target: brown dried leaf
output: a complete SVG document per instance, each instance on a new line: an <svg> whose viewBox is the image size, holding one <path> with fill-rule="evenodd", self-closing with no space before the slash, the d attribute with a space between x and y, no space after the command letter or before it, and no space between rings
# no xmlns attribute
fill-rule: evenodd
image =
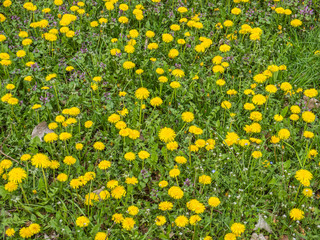
<svg viewBox="0 0 320 240"><path fill-rule="evenodd" d="M267 232L272 233L271 227L269 225L264 219L262 216L262 215L259 214L259 217L258 222L255 226L254 231L258 230L259 229L265 229Z"/></svg>
<svg viewBox="0 0 320 240"><path fill-rule="evenodd" d="M313 98L311 98L311 99L306 96L303 96L303 105L307 107L307 109L313 110L311 109L315 108L319 108L320 107L320 103L317 99Z"/></svg>
<svg viewBox="0 0 320 240"><path fill-rule="evenodd" d="M103 200L101 199L99 194L106 188L103 186L99 189L97 189L93 191L92 192L98 195L99 201Z"/></svg>
<svg viewBox="0 0 320 240"><path fill-rule="evenodd" d="M276 223L280 221L275 218L277 217L274 217L273 220L274 223Z"/></svg>
<svg viewBox="0 0 320 240"><path fill-rule="evenodd" d="M47 234L44 234L44 239L47 240L55 240L59 239L59 234L58 234L55 232L52 233L52 235L51 233L49 237Z"/></svg>
<svg viewBox="0 0 320 240"><path fill-rule="evenodd" d="M259 236L257 233L253 233L250 240L267 240L267 239L263 234L259 234Z"/></svg>
<svg viewBox="0 0 320 240"><path fill-rule="evenodd" d="M289 237L286 235L282 235L279 240L289 240Z"/></svg>
<svg viewBox="0 0 320 240"><path fill-rule="evenodd" d="M44 135L48 133L52 133L53 131L49 129L46 122L44 121L35 126L32 132L31 139L35 138L34 137L38 136L41 142L42 142L42 139Z"/></svg>
<svg viewBox="0 0 320 240"><path fill-rule="evenodd" d="M300 226L299 225L300 232L304 235L305 235L305 230Z"/></svg>

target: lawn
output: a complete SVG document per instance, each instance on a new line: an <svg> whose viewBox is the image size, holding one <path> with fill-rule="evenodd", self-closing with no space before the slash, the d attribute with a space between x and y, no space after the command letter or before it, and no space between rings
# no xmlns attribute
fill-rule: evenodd
<svg viewBox="0 0 320 240"><path fill-rule="evenodd" d="M155 0L53 0L21 1L0 0L0 7L0 211L0 233L3 239L92 239L96 240L143 239L259 240L320 239L319 135L320 31L320 4L316 1L201 0L197 1Z"/></svg>

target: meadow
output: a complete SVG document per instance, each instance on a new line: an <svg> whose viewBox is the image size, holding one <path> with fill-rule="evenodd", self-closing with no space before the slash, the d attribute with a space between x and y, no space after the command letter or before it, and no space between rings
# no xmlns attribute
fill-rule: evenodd
<svg viewBox="0 0 320 240"><path fill-rule="evenodd" d="M81 1L63 0L0 0L0 7L0 213L0 234L3 239L76 239L113 240L144 239L259 240L320 239L319 136L320 9L320 2L299 0L197 0L85 0Z"/></svg>

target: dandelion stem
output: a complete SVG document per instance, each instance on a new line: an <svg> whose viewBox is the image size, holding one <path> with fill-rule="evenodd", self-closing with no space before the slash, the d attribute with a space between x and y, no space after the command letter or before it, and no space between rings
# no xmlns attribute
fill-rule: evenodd
<svg viewBox="0 0 320 240"><path fill-rule="evenodd" d="M293 147L289 144L287 142L283 141L283 143L284 143L290 147L294 150L298 159L300 166L303 167L301 163L301 162L300 158L298 154L294 148L295 147Z"/></svg>
<svg viewBox="0 0 320 240"><path fill-rule="evenodd" d="M26 196L25 192L22 186L22 184L19 184L23 195L26 203L29 204L29 203Z"/></svg>
<svg viewBox="0 0 320 240"><path fill-rule="evenodd" d="M28 160L26 163L26 168L27 168L26 172L27 176L26 180L28 184L28 172L29 174L28 167Z"/></svg>
<svg viewBox="0 0 320 240"><path fill-rule="evenodd" d="M40 123L40 121L39 112L37 111L36 110L37 114L38 123Z"/></svg>
<svg viewBox="0 0 320 240"><path fill-rule="evenodd" d="M163 87L163 83L160 83L160 94L159 94L161 98L162 89Z"/></svg>
<svg viewBox="0 0 320 240"><path fill-rule="evenodd" d="M89 194L88 197L88 203L87 201L88 207L88 214L90 217L90 205L91 199L90 199L92 184L92 179L90 182Z"/></svg>
<svg viewBox="0 0 320 240"><path fill-rule="evenodd" d="M56 88L56 84L54 83L53 85L56 97L56 101L58 106L58 108L61 112L61 108L59 103L58 96Z"/></svg>
<svg viewBox="0 0 320 240"><path fill-rule="evenodd" d="M65 149L68 156L69 154L66 141L64 141L65 143Z"/></svg>
<svg viewBox="0 0 320 240"><path fill-rule="evenodd" d="M142 110L143 100L141 100L140 110L139 117L139 128L140 130L141 120Z"/></svg>
<svg viewBox="0 0 320 240"><path fill-rule="evenodd" d="M45 173L43 169L44 168L41 168L42 170L44 181L45 185L46 195L48 198L48 191L46 178Z"/></svg>
<svg viewBox="0 0 320 240"><path fill-rule="evenodd" d="M192 239L195 239L196 231L196 223L194 226L194 233Z"/></svg>
<svg viewBox="0 0 320 240"><path fill-rule="evenodd" d="M295 202L301 187L301 183L300 182L299 187L297 191L294 201Z"/></svg>
<svg viewBox="0 0 320 240"><path fill-rule="evenodd" d="M165 161L167 165L168 163L168 157L167 154L168 156L167 149L167 148L165 148Z"/></svg>
<svg viewBox="0 0 320 240"><path fill-rule="evenodd" d="M193 138L190 138L189 143L189 157L190 167L190 169L192 164L191 163L191 148L190 150L191 143L191 139Z"/></svg>
<svg viewBox="0 0 320 240"><path fill-rule="evenodd" d="M14 112L13 106L12 104L12 108L10 109L12 109L12 113L17 122L19 123L19 119L17 117Z"/></svg>
<svg viewBox="0 0 320 240"><path fill-rule="evenodd" d="M307 159L308 157L308 151L309 153L308 147L309 149L308 145L308 141L307 140L306 147L306 154L307 152L305 159L304 159L302 167L304 167ZM311 148L311 147L310 146L310 148Z"/></svg>
<svg viewBox="0 0 320 240"><path fill-rule="evenodd" d="M213 206L211 209L210 220L209 218L210 224L210 231L211 233L212 225L212 220L213 210Z"/></svg>

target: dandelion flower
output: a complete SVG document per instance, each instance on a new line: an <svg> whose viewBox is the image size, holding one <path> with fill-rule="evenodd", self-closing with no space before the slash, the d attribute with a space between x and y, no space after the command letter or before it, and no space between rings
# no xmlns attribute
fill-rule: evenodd
<svg viewBox="0 0 320 240"><path fill-rule="evenodd" d="M115 187L111 192L111 196L116 199L120 199L124 196L126 195L126 191L124 187L119 185L120 186Z"/></svg>
<svg viewBox="0 0 320 240"><path fill-rule="evenodd" d="M308 89L304 91L304 95L310 98L313 98L317 96L318 95L318 91L316 89L312 88L313 89Z"/></svg>
<svg viewBox="0 0 320 240"><path fill-rule="evenodd" d="M236 240L236 235L233 233L229 233L225 235L224 240Z"/></svg>
<svg viewBox="0 0 320 240"><path fill-rule="evenodd" d="M245 230L245 225L244 225L240 223L234 223L235 224L232 224L231 228L232 234L233 232L236 236L240 236Z"/></svg>
<svg viewBox="0 0 320 240"><path fill-rule="evenodd" d="M175 220L175 222L176 226L181 227L186 227L184 226L188 225L189 221L187 217L182 215L180 216L178 216Z"/></svg>
<svg viewBox="0 0 320 240"><path fill-rule="evenodd" d="M259 151L255 151L253 152L252 153L252 157L256 159L259 158L263 157L262 156L262 153Z"/></svg>
<svg viewBox="0 0 320 240"><path fill-rule="evenodd" d="M183 121L188 123L194 120L194 114L191 112L186 112L182 113L181 117Z"/></svg>
<svg viewBox="0 0 320 240"><path fill-rule="evenodd" d="M87 217L83 216L79 216L81 217L78 217L76 221L76 225L82 228L85 227L87 227L89 225L90 221Z"/></svg>
<svg viewBox="0 0 320 240"><path fill-rule="evenodd" d="M172 35L168 34L162 34L162 39L165 43L169 43L169 42L173 41L173 39Z"/></svg>
<svg viewBox="0 0 320 240"><path fill-rule="evenodd" d="M266 97L261 94L256 94L258 95L253 96L252 101L254 104L259 105L263 105L266 101Z"/></svg>
<svg viewBox="0 0 320 240"><path fill-rule="evenodd" d="M307 138L313 138L314 137L314 133L309 131L305 131L303 134L304 137Z"/></svg>
<svg viewBox="0 0 320 240"><path fill-rule="evenodd" d="M94 240L104 240L108 239L108 237L107 233L102 232L98 232L95 236Z"/></svg>
<svg viewBox="0 0 320 240"><path fill-rule="evenodd" d="M94 202L98 202L99 200L99 198L97 194L93 192L90 193L85 195L85 199L84 204L87 205L93 206L93 204Z"/></svg>
<svg viewBox="0 0 320 240"><path fill-rule="evenodd" d="M171 73L173 76L181 78L185 76L185 74L183 70L181 69L174 69Z"/></svg>
<svg viewBox="0 0 320 240"><path fill-rule="evenodd" d="M9 181L9 182L4 185L6 186L4 186L6 191L11 192L15 191L16 189L17 191L18 185L16 182L13 182Z"/></svg>
<svg viewBox="0 0 320 240"><path fill-rule="evenodd" d="M159 136L160 140L166 143L174 141L174 139L176 135L176 134L173 129L165 127L163 128L159 131Z"/></svg>
<svg viewBox="0 0 320 240"><path fill-rule="evenodd" d="M303 219L304 217L304 212L301 210L297 208L293 208L290 212L290 216L294 221L298 220L299 221Z"/></svg>
<svg viewBox="0 0 320 240"><path fill-rule="evenodd" d="M280 131L279 129L278 136L280 139L281 140L287 140L290 136L290 131L286 129L281 129Z"/></svg>
<svg viewBox="0 0 320 240"><path fill-rule="evenodd" d="M24 227L20 229L19 234L22 238L30 238L33 234L30 229L29 227Z"/></svg>
<svg viewBox="0 0 320 240"><path fill-rule="evenodd" d="M67 132L63 132L59 135L59 139L63 141L65 141L71 138L72 136L72 134Z"/></svg>
<svg viewBox="0 0 320 240"><path fill-rule="evenodd" d="M53 133L47 133L44 137L44 141L49 143L53 143L53 142L58 140L58 135L56 133L52 132Z"/></svg>
<svg viewBox="0 0 320 240"><path fill-rule="evenodd" d="M107 188L112 189L114 189L117 185L118 187L118 181L116 180L111 180L107 182Z"/></svg>
<svg viewBox="0 0 320 240"><path fill-rule="evenodd" d="M189 210L193 211L198 214L203 213L205 209L205 207L202 203L195 199L193 199L189 201L186 205Z"/></svg>
<svg viewBox="0 0 320 240"><path fill-rule="evenodd" d="M167 186L168 186L168 182L164 180L159 182L159 187L163 188Z"/></svg>
<svg viewBox="0 0 320 240"><path fill-rule="evenodd" d="M157 226L161 226L165 224L166 223L166 219L165 216L157 216L155 220L155 222Z"/></svg>
<svg viewBox="0 0 320 240"><path fill-rule="evenodd" d="M231 12L233 15L239 15L241 13L241 9L236 7L232 9Z"/></svg>
<svg viewBox="0 0 320 240"><path fill-rule="evenodd" d="M162 202L161 202L158 207L160 210L165 211L172 210L173 206L174 205L170 202L166 201Z"/></svg>
<svg viewBox="0 0 320 240"><path fill-rule="evenodd" d="M143 160L149 158L150 156L150 154L146 151L140 151L138 154L139 158Z"/></svg>
<svg viewBox="0 0 320 240"><path fill-rule="evenodd" d="M129 206L127 211L128 211L129 214L133 216L137 215L139 212L139 208L135 206Z"/></svg>
<svg viewBox="0 0 320 240"><path fill-rule="evenodd" d="M160 106L163 102L161 98L159 97L154 97L156 98L152 98L150 101L150 104L154 107Z"/></svg>
<svg viewBox="0 0 320 240"><path fill-rule="evenodd" d="M280 89L286 92L292 90L292 85L291 84L287 82L283 82L282 84L281 82Z"/></svg>
<svg viewBox="0 0 320 240"><path fill-rule="evenodd" d="M135 93L136 98L140 100L147 99L149 96L150 92L145 88L141 87L142 88L137 89Z"/></svg>
<svg viewBox="0 0 320 240"><path fill-rule="evenodd" d="M301 110L299 106L295 105L294 105L290 107L290 111L294 114L297 114L301 112Z"/></svg>
<svg viewBox="0 0 320 240"><path fill-rule="evenodd" d="M304 196L308 197L312 197L313 193L312 189L310 188L305 188L302 192Z"/></svg>
<svg viewBox="0 0 320 240"><path fill-rule="evenodd" d="M179 176L180 174L180 170L177 168L175 168L169 171L169 176L173 178Z"/></svg>
<svg viewBox="0 0 320 240"><path fill-rule="evenodd" d="M8 160L9 159L5 159L1 161L0 164L0 168L6 169L6 170L10 168L12 165L12 161Z"/></svg>
<svg viewBox="0 0 320 240"><path fill-rule="evenodd" d="M116 213L112 215L112 219L115 223L119 223L118 224L122 222L123 220L124 219L122 214Z"/></svg>
<svg viewBox="0 0 320 240"><path fill-rule="evenodd" d="M81 143L76 143L75 147L77 151L78 150L79 151L83 149L83 144Z"/></svg>
<svg viewBox="0 0 320 240"><path fill-rule="evenodd" d="M103 200L110 198L110 193L106 190L104 190L99 193L99 197Z"/></svg>
<svg viewBox="0 0 320 240"><path fill-rule="evenodd" d="M207 185L211 183L212 180L210 176L205 175L201 175L199 178L199 183L204 184L202 185Z"/></svg>
<svg viewBox="0 0 320 240"><path fill-rule="evenodd" d="M71 165L75 164L76 163L76 159L74 157L70 156L66 156L63 161L65 164L70 166Z"/></svg>
<svg viewBox="0 0 320 240"><path fill-rule="evenodd" d="M168 150L172 151L177 150L178 146L179 146L177 142L175 141L174 141L167 143L167 145L166 146Z"/></svg>
<svg viewBox="0 0 320 240"><path fill-rule="evenodd" d="M239 134L237 134L233 132L228 132L226 137L225 141L228 146L230 146L237 143L240 139L238 135Z"/></svg>
<svg viewBox="0 0 320 240"><path fill-rule="evenodd" d="M220 46L219 49L221 52L226 52L230 51L231 47L229 45L225 44L224 44Z"/></svg>
<svg viewBox="0 0 320 240"><path fill-rule="evenodd" d="M307 123L313 123L311 122L315 121L315 114L310 111L306 111L302 113L302 117L303 121L305 121Z"/></svg>
<svg viewBox="0 0 320 240"><path fill-rule="evenodd" d="M106 160L104 160L100 162L98 166L100 170L101 169L104 170L108 169L111 165L111 162Z"/></svg>
<svg viewBox="0 0 320 240"><path fill-rule="evenodd" d="M176 158L175 156L175 161L180 164L184 164L188 161L187 160L185 157L181 156L177 156Z"/></svg>
<svg viewBox="0 0 320 240"><path fill-rule="evenodd" d="M168 192L169 196L175 199L180 199L184 196L184 192L179 188L181 187L174 186L172 187L168 190Z"/></svg>
<svg viewBox="0 0 320 240"><path fill-rule="evenodd" d="M124 157L126 160L131 161L135 160L136 156L133 152L129 152L125 154Z"/></svg>
<svg viewBox="0 0 320 240"><path fill-rule="evenodd" d="M63 173L61 173L57 176L57 180L60 182L63 182L67 181L68 177L67 174Z"/></svg>
<svg viewBox="0 0 320 240"><path fill-rule="evenodd" d="M135 67L135 63L134 63L130 61L127 61L123 63L123 68L128 70L134 68Z"/></svg>
<svg viewBox="0 0 320 240"><path fill-rule="evenodd" d="M35 223L33 223L29 225L29 229L31 230L32 234L36 234L40 232L41 228L39 224Z"/></svg>
<svg viewBox="0 0 320 240"><path fill-rule="evenodd" d="M105 149L105 145L101 142L95 142L93 146L94 148L95 149L101 151Z"/></svg>
<svg viewBox="0 0 320 240"><path fill-rule="evenodd" d="M15 234L15 230L12 228L8 228L5 232L5 234L9 237L13 236Z"/></svg>
<svg viewBox="0 0 320 240"><path fill-rule="evenodd" d="M290 22L291 26L296 27L298 27L302 25L302 21L298 19L294 19Z"/></svg>
<svg viewBox="0 0 320 240"><path fill-rule="evenodd" d="M221 202L220 202L219 198L215 197L210 197L208 201L208 204L213 207L217 207Z"/></svg>
<svg viewBox="0 0 320 240"><path fill-rule="evenodd" d="M231 104L229 101L224 101L221 103L221 107L225 109L230 109L232 105Z"/></svg>
<svg viewBox="0 0 320 240"><path fill-rule="evenodd" d="M310 186L310 181L313 177L312 173L307 170L303 169L301 169L296 172L295 177L302 185L307 187Z"/></svg>
<svg viewBox="0 0 320 240"><path fill-rule="evenodd" d="M120 116L117 114L113 114L108 117L108 121L111 123L118 123L116 122L120 121Z"/></svg>
<svg viewBox="0 0 320 240"><path fill-rule="evenodd" d="M201 221L201 217L198 215L192 215L189 220L189 222L191 225L195 225L197 222Z"/></svg>
<svg viewBox="0 0 320 240"><path fill-rule="evenodd" d="M176 81L174 81L170 83L170 87L173 87L171 88L176 89L180 87L182 85L178 82Z"/></svg>
<svg viewBox="0 0 320 240"><path fill-rule="evenodd" d="M22 179L23 180L27 178L27 174L25 170L21 168L18 167L16 168L11 169L9 173L8 174L8 180L9 182L22 183Z"/></svg>
<svg viewBox="0 0 320 240"><path fill-rule="evenodd" d="M127 183L125 184L132 185L136 185L138 183L138 179L134 177L127 177L125 182Z"/></svg>
<svg viewBox="0 0 320 240"><path fill-rule="evenodd" d="M128 231L132 230L135 224L135 220L133 218L127 217L129 218L124 218L121 223L122 223L123 230L124 229Z"/></svg>

